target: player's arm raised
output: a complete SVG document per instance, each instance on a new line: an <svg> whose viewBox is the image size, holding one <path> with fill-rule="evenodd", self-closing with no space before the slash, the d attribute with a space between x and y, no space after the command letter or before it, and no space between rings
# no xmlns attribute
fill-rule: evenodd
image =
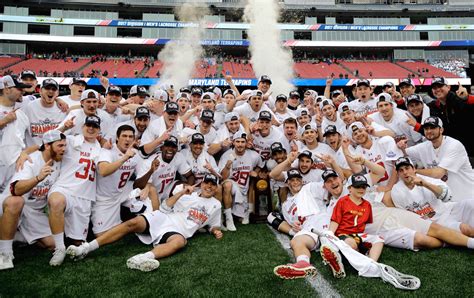
<svg viewBox="0 0 474 298"><path fill-rule="evenodd" d="M181 191L165 200L160 206L160 210L165 213L169 213L171 212L173 207L180 198L184 195L188 195L192 193L194 191L195 185L191 186L189 185L185 185L183 189Z"/></svg>
<svg viewBox="0 0 474 298"><path fill-rule="evenodd" d="M287 156L287 159L274 167L269 174L269 177L277 181L284 181L284 177L283 172L291 168L291 164L296 160L298 154L299 153L295 151L291 151Z"/></svg>
<svg viewBox="0 0 474 298"><path fill-rule="evenodd" d="M149 180L152 175L158 168L160 164L160 162L158 159L158 155L153 161L150 168L147 173L146 173L141 177L135 180L134 184L133 185L134 188L138 188L142 189L145 188Z"/></svg>
<svg viewBox="0 0 474 298"><path fill-rule="evenodd" d="M52 163L53 165L53 160L49 160L41 169L39 174L29 179L16 181L11 184L11 191L12 195L18 196L22 196L24 194L28 192L32 189L39 183L42 181L49 175L54 171L51 167Z"/></svg>
<svg viewBox="0 0 474 298"><path fill-rule="evenodd" d="M118 160L114 162L110 162L102 161L104 162L99 162L98 167L99 174L104 177L108 176L112 174L116 171L128 160L133 157L136 153L136 152L133 148L129 148L123 156Z"/></svg>

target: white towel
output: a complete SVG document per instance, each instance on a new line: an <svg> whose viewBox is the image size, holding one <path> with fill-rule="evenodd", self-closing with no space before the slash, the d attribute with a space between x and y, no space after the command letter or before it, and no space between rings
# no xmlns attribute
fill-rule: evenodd
<svg viewBox="0 0 474 298"><path fill-rule="evenodd" d="M311 184L306 184L308 185L303 186L296 196L295 199L297 207L297 212L298 216L304 217L317 214L321 211L316 202L314 196L311 192Z"/></svg>
<svg viewBox="0 0 474 298"><path fill-rule="evenodd" d="M3 130L3 137L0 146L0 165L9 166L15 163L19 156L21 152L25 147L25 142L24 142L26 130L29 128L29 120L25 113L20 110L16 110L16 120L8 124Z"/></svg>

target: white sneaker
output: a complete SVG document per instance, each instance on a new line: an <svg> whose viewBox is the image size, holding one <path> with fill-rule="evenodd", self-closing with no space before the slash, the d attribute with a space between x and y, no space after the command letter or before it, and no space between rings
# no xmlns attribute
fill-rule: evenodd
<svg viewBox="0 0 474 298"><path fill-rule="evenodd" d="M229 231L236 231L236 228L232 217L226 219L226 229Z"/></svg>
<svg viewBox="0 0 474 298"><path fill-rule="evenodd" d="M392 267L381 263L377 263L377 264L381 271L381 277L384 282L390 283L397 288L407 290L415 290L419 288L422 282L417 277L409 275L404 274L399 272Z"/></svg>
<svg viewBox="0 0 474 298"><path fill-rule="evenodd" d="M70 245L67 249L66 252L66 254L70 256L71 259L76 260L74 261L80 260L87 256L87 255L89 252L89 248L90 246L88 242L85 242L79 246Z"/></svg>
<svg viewBox="0 0 474 298"><path fill-rule="evenodd" d="M245 225L246 225L250 223L249 219L250 215L250 213L248 210L243 217L242 220L242 224Z"/></svg>
<svg viewBox="0 0 474 298"><path fill-rule="evenodd" d="M10 269L14 268L13 262L13 258L14 258L12 254L0 254L0 270L3 270Z"/></svg>
<svg viewBox="0 0 474 298"><path fill-rule="evenodd" d="M66 254L66 250L64 249L55 249L54 253L53 251L53 256L50 260L50 263L49 261L50 266L60 266L63 262L65 258Z"/></svg>
<svg viewBox="0 0 474 298"><path fill-rule="evenodd" d="M132 257L127 260L127 267L131 269L135 269L146 272L152 271L156 269L160 266L159 260L147 258L144 254L139 254Z"/></svg>

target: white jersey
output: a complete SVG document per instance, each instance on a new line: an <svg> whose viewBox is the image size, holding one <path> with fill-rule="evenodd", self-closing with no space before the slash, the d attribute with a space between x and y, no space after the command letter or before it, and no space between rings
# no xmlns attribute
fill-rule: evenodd
<svg viewBox="0 0 474 298"><path fill-rule="evenodd" d="M65 153L63 158L59 177L53 187L53 191L63 192L62 191L85 200L95 201L96 197L96 166L99 156L101 148L99 142L90 143L85 140L83 135L79 135L75 136L67 136L67 144Z"/></svg>
<svg viewBox="0 0 474 298"><path fill-rule="evenodd" d="M395 206L415 213L424 219L429 219L435 221L441 218L445 213L449 214L452 208L452 204L456 204L451 202L446 203L437 198L435 194L425 187L415 185L413 189L409 189L401 179L400 181L393 186L391 193L392 200ZM443 181L420 175L416 175L418 176L426 181L435 185L440 185L447 186Z"/></svg>
<svg viewBox="0 0 474 298"><path fill-rule="evenodd" d="M163 133L167 130L165 121L163 116L151 122L147 128L144 132L142 136L140 144L143 145L150 143L156 139L163 135ZM171 134L179 139L181 136L183 128L183 124L181 120L177 119L171 131Z"/></svg>
<svg viewBox="0 0 474 298"><path fill-rule="evenodd" d="M224 153L221 158L219 162L219 169L221 173L224 168L228 160L230 155L233 154L235 158L232 164L232 168L230 169L229 178L237 183L243 195L247 195L249 184L250 172L255 170L256 166L257 167L263 168L264 164L259 154L252 150L247 149L241 157L235 154L234 150L229 150Z"/></svg>
<svg viewBox="0 0 474 298"><path fill-rule="evenodd" d="M387 136L380 138L376 138L372 137L373 144L370 149L366 149L359 145L355 149L356 155L361 155L366 159L383 166L386 172L384 176L377 182L381 185L386 185L391 175L394 168L393 163L395 161L400 157L403 157L403 153L397 146L393 138Z"/></svg>
<svg viewBox="0 0 474 298"><path fill-rule="evenodd" d="M171 213L164 213L167 215L167 219L171 224L173 231L177 232L187 238L192 237L197 230L206 226L213 227L220 227L221 221L221 203L213 197L209 198L204 198L199 196L195 191L194 193L180 197L173 207ZM163 204L167 204L164 201Z"/></svg>
<svg viewBox="0 0 474 298"><path fill-rule="evenodd" d="M240 117L243 116L247 117L252 123L257 121L259 116L260 112L265 111L267 111L271 113L273 118L275 118L274 114L267 105L263 104L258 112L254 111L251 107L249 103L246 103L233 109L233 112L238 113Z"/></svg>
<svg viewBox="0 0 474 298"><path fill-rule="evenodd" d="M69 106L69 108L76 106L80 106L81 104L80 99L76 100L72 99L70 95L65 95L63 96L57 97L61 99Z"/></svg>
<svg viewBox="0 0 474 298"><path fill-rule="evenodd" d="M330 125L334 125L339 133L341 133L345 128L346 127L344 122L342 120L337 112L336 113L336 121L332 121L325 117L324 116L321 125L322 132L324 133L325 129Z"/></svg>
<svg viewBox="0 0 474 298"><path fill-rule="evenodd" d="M253 147L256 152L261 156L264 161L268 160L271 156L271 145L275 142L280 142L281 140L284 136L283 135L279 130L272 126L270 129L270 134L264 137L258 132L256 132L252 134L253 138Z"/></svg>
<svg viewBox="0 0 474 298"><path fill-rule="evenodd" d="M113 173L105 177L97 174L97 201L108 200L117 200L117 197L121 196L130 178L135 172L139 162L141 162L141 159L137 153L136 155L126 161ZM98 166L102 162L112 163L122 158L124 155L115 144L110 150L108 149L102 148L97 162Z"/></svg>
<svg viewBox="0 0 474 298"><path fill-rule="evenodd" d="M299 148L299 152L301 152L305 150L312 152L314 164L313 166L314 168L319 167L325 167L325 165L323 161L319 158L318 159L317 155L325 154L323 155L329 155L334 157L334 150L331 149L331 147L324 143L318 142L318 144L316 148L310 149L305 145L301 142L302 146L303 147Z"/></svg>
<svg viewBox="0 0 474 298"><path fill-rule="evenodd" d="M375 99L371 97L368 101L364 102L362 100L358 99L349 102L349 106L351 110L352 110L358 115L370 114L376 112L377 112L377 104Z"/></svg>
<svg viewBox="0 0 474 298"><path fill-rule="evenodd" d="M77 109L71 111L61 123L59 127L63 126L65 122L73 117L75 117L73 121L75 125L70 129L64 132L67 135L72 135L74 136L82 134L82 128L84 124L85 120L87 116L83 110L84 109ZM110 138L111 132L109 131L113 130L114 124L112 120L108 114L102 110L98 109L96 115L101 119L100 126L100 135L108 139Z"/></svg>
<svg viewBox="0 0 474 298"><path fill-rule="evenodd" d="M202 182L206 174L210 173L204 166L208 161L213 168L216 172L220 172L219 171L217 164L213 156L203 150L201 154L195 159L193 155L189 148L188 148L181 151L182 154L190 167L195 178L195 184L198 184Z"/></svg>
<svg viewBox="0 0 474 298"><path fill-rule="evenodd" d="M30 95L26 95L22 96L22 101L20 102L16 102L15 104L15 108L17 108L22 109L22 110L32 102L36 100L37 98L37 97L31 94Z"/></svg>
<svg viewBox="0 0 474 298"><path fill-rule="evenodd" d="M137 178L139 178L146 174L150 168L152 163L157 155L160 163L158 168L151 176L148 182L155 186L157 190L157 193L160 199L165 199L169 194L175 180L176 174L177 172L184 175L190 172L191 168L186 161L185 157L183 156L181 152L177 152L173 158L169 163L165 162L162 158L161 153L157 153L144 160L140 162L137 170Z"/></svg>
<svg viewBox="0 0 474 298"><path fill-rule="evenodd" d="M114 125L115 125L122 122L127 121L131 119L133 120L131 115L127 115L123 114L121 109L119 108L116 109L114 113L111 113L107 112L104 104L104 106L101 110L105 112L109 117Z"/></svg>
<svg viewBox="0 0 474 298"><path fill-rule="evenodd" d="M36 99L36 100L25 106L23 110L27 116L30 122L28 133L26 139L27 146L37 145L41 145L43 136L44 133L50 130L56 129L66 116L55 104L51 107L44 107L41 102L41 99Z"/></svg>
<svg viewBox="0 0 474 298"><path fill-rule="evenodd" d="M430 168L439 167L445 169L448 173L441 179L446 182L453 194L453 201L460 201L474 198L474 173L464 146L457 140L448 136L443 136L443 140L441 146L435 150L431 142L427 141L405 149L407 154L416 161L420 162L424 168Z"/></svg>
<svg viewBox="0 0 474 298"><path fill-rule="evenodd" d="M223 142L224 140L228 139L232 140L233 138L233 134L230 132L229 131L226 125L223 126L217 130L216 135L216 137L212 143L215 144L219 144ZM240 124L238 132L239 131L244 131L244 127Z"/></svg>
<svg viewBox="0 0 474 298"><path fill-rule="evenodd" d="M203 134L206 146L211 144L214 143L217 136L217 132L214 127L211 127L209 132L205 134L200 131L199 125L194 129L186 127L185 129L184 127L181 134L183 138L184 137L188 138L190 140L192 135L196 133L200 133Z"/></svg>
<svg viewBox="0 0 474 298"><path fill-rule="evenodd" d="M319 182L323 181L322 176L323 171L319 169L311 169L306 173L302 173L300 170L300 172L302 176L302 184L304 185L308 184L312 182ZM298 160L296 160L292 165L292 167L297 168L298 164ZM282 173L284 177L284 181L288 180L287 179L287 171L286 171Z"/></svg>
<svg viewBox="0 0 474 298"><path fill-rule="evenodd" d="M303 186L299 192L295 195L293 195L289 192L286 200L282 205L282 213L285 220L292 226L298 223L304 226L307 216L315 215L327 217L327 223L329 224L330 215L326 215L326 204L324 200L325 196L325 192L322 182L313 182Z"/></svg>
<svg viewBox="0 0 474 298"><path fill-rule="evenodd" d="M398 136L407 136L408 146L412 146L417 143L421 141L422 135L414 130L414 128L407 123L408 117L405 112L397 108L393 108L394 115L390 121L385 121L379 111L368 116L372 119L377 123L394 132Z"/></svg>
<svg viewBox="0 0 474 298"><path fill-rule="evenodd" d="M296 119L296 115L291 110L287 109L286 109L285 113L282 113L274 112L275 119L279 122L282 123L287 119L289 118L293 118Z"/></svg>
<svg viewBox="0 0 474 298"><path fill-rule="evenodd" d="M59 162L55 162L50 166L53 170L50 175L46 176L46 178L40 182L28 192L22 195L25 201L25 204L30 207L36 209L43 209L47 204L47 196L50 188L55 182L59 176L61 163ZM28 180L33 178L40 174L42 168L46 163L43 158L41 151L37 151L30 155L32 162L25 162L23 169L18 172L16 172L12 179L12 183L13 182L24 180Z"/></svg>

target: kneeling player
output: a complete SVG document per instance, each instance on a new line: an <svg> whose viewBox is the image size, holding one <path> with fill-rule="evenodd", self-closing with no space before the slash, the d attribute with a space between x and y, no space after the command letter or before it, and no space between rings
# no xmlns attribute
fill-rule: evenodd
<svg viewBox="0 0 474 298"><path fill-rule="evenodd" d="M32 162L26 162L24 168L15 174L10 185L10 191L6 191L7 196L0 205L0 270L5 269L13 268L13 250L12 248L13 240L16 230L28 244L37 243L41 246L50 249L54 249L54 242L51 236L51 231L45 209L47 202L47 194L51 186L56 180L59 175L60 162L66 149L66 136L58 131L52 130L45 133L43 137L43 144L38 151L30 155Z"/></svg>
<svg viewBox="0 0 474 298"><path fill-rule="evenodd" d="M101 246L111 243L130 233L135 233L144 244L153 244L154 248L150 251L132 257L127 260L127 266L131 269L137 269L143 271L151 271L158 268L159 264L157 260L174 254L186 245L186 239L192 237L197 230L206 226L210 226L210 232L219 240L223 235L220 230L221 204L214 196L217 189L217 178L211 174L207 174L202 181L200 193L193 193L194 186L185 186L183 190L165 200L159 210L136 217L113 228L89 243L86 242L79 246L69 246L67 252L72 258L81 259Z"/></svg>

